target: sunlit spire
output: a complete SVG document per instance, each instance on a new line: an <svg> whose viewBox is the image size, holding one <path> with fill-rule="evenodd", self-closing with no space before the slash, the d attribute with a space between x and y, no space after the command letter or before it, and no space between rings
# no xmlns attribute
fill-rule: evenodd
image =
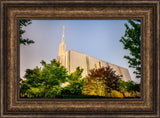
<svg viewBox="0 0 160 118"><path fill-rule="evenodd" d="M63 24L63 36L64 38L64 33L65 27Z"/></svg>
<svg viewBox="0 0 160 118"><path fill-rule="evenodd" d="M64 34L65 26L63 24L63 32L62 39L62 43L64 43Z"/></svg>
<svg viewBox="0 0 160 118"><path fill-rule="evenodd" d="M65 54L66 50L66 45L64 43L64 34L65 26L63 24L63 30L62 41L60 45L59 46L59 56L61 56Z"/></svg>

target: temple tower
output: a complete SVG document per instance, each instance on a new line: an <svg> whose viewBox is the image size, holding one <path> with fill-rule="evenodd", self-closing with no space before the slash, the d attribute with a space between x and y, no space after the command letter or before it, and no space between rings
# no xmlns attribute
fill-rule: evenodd
<svg viewBox="0 0 160 118"><path fill-rule="evenodd" d="M59 52L58 56L61 56L65 55L66 50L66 46L64 42L64 34L65 26L63 26L63 30L62 41L60 45L59 46Z"/></svg>
<svg viewBox="0 0 160 118"><path fill-rule="evenodd" d="M94 68L98 69L98 68L110 66L116 73L116 74L124 76L122 78L122 80L126 81L130 81L131 79L128 69L118 66L102 60L85 54L71 49L71 50L66 51L66 46L64 42L64 34L65 26L63 26L63 31L62 40L59 46L59 53L57 57L56 58L57 61L63 66L67 69L68 73L69 74L73 72L75 72L76 68L79 67L85 70L83 71L82 75L82 78L87 76L90 70ZM62 85L63 87L66 86L66 83Z"/></svg>

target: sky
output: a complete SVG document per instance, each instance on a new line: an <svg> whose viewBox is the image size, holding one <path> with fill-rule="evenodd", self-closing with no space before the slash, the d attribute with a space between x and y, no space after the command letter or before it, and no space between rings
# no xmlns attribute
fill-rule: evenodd
<svg viewBox="0 0 160 118"><path fill-rule="evenodd" d="M133 73L133 69L129 68L128 66L129 66L128 62L125 58L124 60L124 55L129 55L129 51L123 49L123 44L119 41L124 34L125 32L125 28L124 24L129 22L126 20L32 20L32 24L28 25L29 26L22 28L26 31L23 35L23 38L28 38L35 41L35 43L34 44L26 45L26 46L21 44L20 47L20 75L22 79L23 77L26 69L32 69L36 67L37 66L41 67L40 63L42 59L48 63L57 56L58 56L59 44L61 43L63 31L63 24L65 27L64 36L65 38L66 50L68 50L72 49L83 53L111 63L128 69L131 76L131 78L134 82L139 83L140 79L135 78L135 76Z"/></svg>

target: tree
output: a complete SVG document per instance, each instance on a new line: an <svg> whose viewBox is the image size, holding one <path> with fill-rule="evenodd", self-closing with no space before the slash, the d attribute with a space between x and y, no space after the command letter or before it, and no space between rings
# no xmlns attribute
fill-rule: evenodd
<svg viewBox="0 0 160 118"><path fill-rule="evenodd" d="M37 95L35 94L36 95L32 94L37 92L36 91L34 88L38 88L37 89L41 87L40 75L41 71L40 68L37 67L33 69L27 69L25 74L24 77L25 78L27 79L25 80L21 80L20 87L20 93L21 97L33 97Z"/></svg>
<svg viewBox="0 0 160 118"><path fill-rule="evenodd" d="M137 84L132 81L128 82L127 83L127 91L132 93L132 95L134 91L136 94L136 92L140 92L140 84Z"/></svg>
<svg viewBox="0 0 160 118"><path fill-rule="evenodd" d="M106 95L107 92L108 94L109 92L111 97L111 91L114 90L119 90L119 82L118 82L121 78L123 76L119 75L116 75L112 68L109 67L111 66L106 66L108 67L97 68L99 69L94 69L90 70L90 72L87 77L86 80L87 78L87 84L92 84L92 85L94 89L96 94L102 96L102 95L104 91Z"/></svg>
<svg viewBox="0 0 160 118"><path fill-rule="evenodd" d="M60 94L61 90L62 89L60 85L62 85L60 84L66 82L67 76L67 71L65 67L61 66L61 64L54 59L53 59L50 64L46 64L46 63L47 62L43 61L40 63L44 66L43 67L41 75L42 80L44 81L43 86L45 86L45 90L47 90L45 96L46 97L54 97L56 95Z"/></svg>
<svg viewBox="0 0 160 118"><path fill-rule="evenodd" d="M120 85L119 93L120 91L123 95L123 97L127 97L125 95L125 92L129 91L127 89L127 82L123 81L119 81Z"/></svg>
<svg viewBox="0 0 160 118"><path fill-rule="evenodd" d="M43 67L42 68L42 69L37 67L33 69L27 69L25 74L24 76L25 80L21 80L20 85L20 93L21 97L34 97L32 98L39 97L48 98L52 98L61 93L62 88L60 87L61 83L65 82L67 78L67 71L65 67L61 66L59 62L58 62L54 59L48 64L42 60L41 63Z"/></svg>
<svg viewBox="0 0 160 118"><path fill-rule="evenodd" d="M62 94L66 94L77 95L81 95L83 91L82 92L83 88L84 84L85 84L85 80L80 78L82 77L82 75L83 69L80 69L80 67L77 67L75 72L71 73L68 77L68 79L69 85L65 87L64 88L62 92Z"/></svg>
<svg viewBox="0 0 160 118"><path fill-rule="evenodd" d="M134 20L130 20L128 21L131 26L130 28L127 23L126 25L125 23L126 30L124 36L121 37L120 42L122 42L124 46L124 50L125 49L130 51L130 55L128 56L124 56L124 58L128 60L129 66L130 67L135 69L136 70L132 73L135 73L137 78L140 78L141 76L141 57L140 52L141 42L140 44L141 37L140 39L141 33L140 34L141 30L141 26L140 24L133 21Z"/></svg>
<svg viewBox="0 0 160 118"><path fill-rule="evenodd" d="M119 83L120 83L120 87L119 92L121 92L122 93L124 97L126 97L125 94L125 92L130 92L132 95L134 91L136 94L136 92L140 92L140 84L137 84L132 81L127 82L120 80Z"/></svg>
<svg viewBox="0 0 160 118"><path fill-rule="evenodd" d="M20 22L20 32L19 30L20 38L20 44L26 45L27 43L28 45L34 43L34 41L27 38L23 38L22 36L25 32L26 31L22 29L22 28L27 26L32 23L31 20L26 20L22 19L24 20L20 20L19 24Z"/></svg>

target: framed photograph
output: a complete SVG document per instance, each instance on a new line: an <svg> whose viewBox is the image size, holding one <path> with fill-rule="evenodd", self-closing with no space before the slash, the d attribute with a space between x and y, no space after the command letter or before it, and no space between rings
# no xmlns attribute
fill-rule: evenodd
<svg viewBox="0 0 160 118"><path fill-rule="evenodd" d="M140 49L141 45L140 41L141 25L140 20L29 20L21 19L20 21L19 19L20 27L20 83L19 81L20 97L23 98L82 98L89 98L95 97L102 98L140 98L140 87L141 83L140 64ZM133 28L137 28L134 31L135 32L134 36L125 36L126 34L130 35L133 31ZM128 51L131 49L130 53L134 53L131 56ZM61 33L62 37L57 35ZM132 46L136 46L133 49ZM138 61L133 61L136 59ZM130 42L128 46L129 40ZM131 45L131 41L133 42ZM128 29L126 28L131 27Z"/></svg>
<svg viewBox="0 0 160 118"><path fill-rule="evenodd" d="M1 0L1 55L0 57L1 61L0 65L1 69L1 117L98 117L159 117L159 39L159 1L155 0L151 1L145 1L141 0L133 1L128 1L122 0L112 1L108 0L104 1L53 1L34 0L24 1L19 0L15 1L11 1Z"/></svg>

